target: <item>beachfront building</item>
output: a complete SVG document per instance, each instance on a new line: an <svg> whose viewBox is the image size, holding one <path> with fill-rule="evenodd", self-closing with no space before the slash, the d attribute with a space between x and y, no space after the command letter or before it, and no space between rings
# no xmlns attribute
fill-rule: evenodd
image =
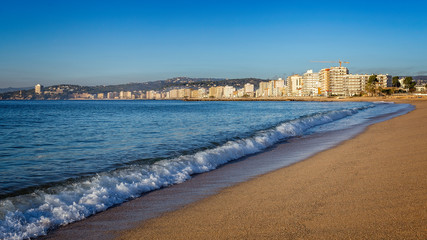
<svg viewBox="0 0 427 240"><path fill-rule="evenodd" d="M43 89L43 86L39 84L38 84L36 85L35 86L35 94L41 94Z"/></svg>
<svg viewBox="0 0 427 240"><path fill-rule="evenodd" d="M222 86L216 86L218 87L213 87L209 88L209 97L212 98L222 98L223 96L224 91L224 87Z"/></svg>
<svg viewBox="0 0 427 240"><path fill-rule="evenodd" d="M97 99L104 99L104 93L98 93L97 95Z"/></svg>
<svg viewBox="0 0 427 240"><path fill-rule="evenodd" d="M331 95L346 95L345 81L346 77L349 73L349 70L345 67L331 67L329 73L330 71L330 81L329 79L330 87L330 91Z"/></svg>
<svg viewBox="0 0 427 240"><path fill-rule="evenodd" d="M178 89L178 98L181 99L185 97L185 89Z"/></svg>
<svg viewBox="0 0 427 240"><path fill-rule="evenodd" d="M345 67L333 67L329 68L321 69L318 74L319 82L319 90L322 95L327 96L335 95L342 96L350 96L359 95L365 91L365 88L370 76L372 75L367 74L349 74L349 70ZM379 82L379 86L383 88L390 87L391 85L391 76L384 74L378 74L377 78ZM305 85L309 83L304 82Z"/></svg>
<svg viewBox="0 0 427 240"><path fill-rule="evenodd" d="M319 78L319 73L313 72L313 70L307 70L307 72L303 74L303 80L302 95L305 96L316 96L320 95L321 91L321 86Z"/></svg>
<svg viewBox="0 0 427 240"><path fill-rule="evenodd" d="M246 83L244 86L243 90L243 94L240 95L243 95L239 97L242 97L244 95L246 95L250 97L253 97L255 92L254 88L254 84ZM240 93L239 91L238 95L238 97Z"/></svg>
<svg viewBox="0 0 427 240"><path fill-rule="evenodd" d="M285 81L281 78L277 79L279 80L275 80L269 81L268 90L268 96L271 97L279 97L284 95L285 83Z"/></svg>
<svg viewBox="0 0 427 240"><path fill-rule="evenodd" d="M132 92L128 91L120 91L119 95L120 99L132 99Z"/></svg>
<svg viewBox="0 0 427 240"><path fill-rule="evenodd" d="M117 98L118 100L118 93L116 92L108 92L107 95L107 99L116 99Z"/></svg>
<svg viewBox="0 0 427 240"><path fill-rule="evenodd" d="M392 87L392 76L391 76L387 74L378 74L377 76L377 80L379 81L380 88L381 87L383 88Z"/></svg>
<svg viewBox="0 0 427 240"><path fill-rule="evenodd" d="M169 91L169 98L172 99L177 99L178 97L178 91L177 89L173 89Z"/></svg>
<svg viewBox="0 0 427 240"><path fill-rule="evenodd" d="M224 87L223 93L223 97L228 98L232 98L234 94L234 91L237 89L233 88L235 87L229 86L228 85Z"/></svg>
<svg viewBox="0 0 427 240"><path fill-rule="evenodd" d="M152 100L155 99L156 95L156 91L152 90L148 91L146 93L146 99Z"/></svg>
<svg viewBox="0 0 427 240"><path fill-rule="evenodd" d="M321 95L328 96L330 95L330 69L328 68L324 68L326 69L321 69L319 72L319 80L321 87Z"/></svg>
<svg viewBox="0 0 427 240"><path fill-rule="evenodd" d="M287 79L288 87L287 95L290 96L302 96L302 90L301 92L303 85L303 79L301 75L295 74L291 76L290 75Z"/></svg>
<svg viewBox="0 0 427 240"><path fill-rule="evenodd" d="M245 95L245 89L243 88L239 88L241 89L237 89L235 96L239 98L242 97L247 97L250 95Z"/></svg>
<svg viewBox="0 0 427 240"><path fill-rule="evenodd" d="M95 99L95 96L93 94L85 93L74 93L72 96L72 98L77 99Z"/></svg>
<svg viewBox="0 0 427 240"><path fill-rule="evenodd" d="M201 88L197 90L198 92L199 99L200 98L204 98L208 97L207 93L207 89L205 88Z"/></svg>
<svg viewBox="0 0 427 240"><path fill-rule="evenodd" d="M367 83L370 76L371 75L365 74L348 74L345 79L345 95L347 96L351 96L360 95L364 90L365 92L366 83Z"/></svg>
<svg viewBox="0 0 427 240"><path fill-rule="evenodd" d="M187 89L184 89L184 98L190 98L191 97L191 93L193 89L189 88L185 88Z"/></svg>
<svg viewBox="0 0 427 240"><path fill-rule="evenodd" d="M256 97L267 97L268 95L268 84L270 83L266 82L260 82L259 85L259 87L257 91L256 92Z"/></svg>
<svg viewBox="0 0 427 240"><path fill-rule="evenodd" d="M199 91L197 90L191 90L191 94L190 98L199 98Z"/></svg>

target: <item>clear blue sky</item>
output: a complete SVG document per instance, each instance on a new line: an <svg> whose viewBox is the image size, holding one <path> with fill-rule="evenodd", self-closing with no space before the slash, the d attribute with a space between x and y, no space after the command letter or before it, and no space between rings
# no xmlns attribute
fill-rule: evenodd
<svg viewBox="0 0 427 240"><path fill-rule="evenodd" d="M318 70L335 64L314 63L310 60L343 60L351 62L347 66L352 73L388 73L394 75L427 75L427 1L290 1L184 1L78 1L43 1L0 0L0 88L32 86L39 83L46 86L63 83L90 85L114 84L158 80L179 76L239 78L244 77L270 78L304 72L308 69Z"/></svg>

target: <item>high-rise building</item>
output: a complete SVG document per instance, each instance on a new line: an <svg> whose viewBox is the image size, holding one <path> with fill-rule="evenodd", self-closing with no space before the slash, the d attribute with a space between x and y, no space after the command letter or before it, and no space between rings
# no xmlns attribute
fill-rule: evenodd
<svg viewBox="0 0 427 240"><path fill-rule="evenodd" d="M345 93L344 95L348 96L352 96L361 94L365 89L366 84L370 76L371 75L365 74L348 74L345 79Z"/></svg>
<svg viewBox="0 0 427 240"><path fill-rule="evenodd" d="M330 87L331 95L346 95L345 81L346 77L349 72L347 68L345 67L331 67L329 73L330 71Z"/></svg>
<svg viewBox="0 0 427 240"><path fill-rule="evenodd" d="M222 86L216 86L218 87L213 87L209 88L209 97L216 98L222 98L223 96L224 91L224 87Z"/></svg>
<svg viewBox="0 0 427 240"><path fill-rule="evenodd" d="M330 88L330 69L328 68L324 68L326 69L321 69L319 73L319 80L321 87L321 95L328 96L329 96L331 91Z"/></svg>
<svg viewBox="0 0 427 240"><path fill-rule="evenodd" d="M245 94L251 97L255 96L254 95L255 90L254 89L254 84L248 83L247 82L244 86L243 94L242 97Z"/></svg>
<svg viewBox="0 0 427 240"><path fill-rule="evenodd" d="M287 79L288 87L288 95L291 96L300 96L302 95L303 79L301 75L295 74L291 76L290 75Z"/></svg>
<svg viewBox="0 0 427 240"><path fill-rule="evenodd" d="M316 96L320 95L321 90L321 86L319 78L319 73L312 72L314 71L312 70L307 70L307 72L303 74L303 80L302 95L307 96Z"/></svg>
<svg viewBox="0 0 427 240"><path fill-rule="evenodd" d="M235 88L231 86L225 86L224 89L223 96L226 98L232 98L233 96L233 94L235 90Z"/></svg>
<svg viewBox="0 0 427 240"><path fill-rule="evenodd" d="M224 87L222 86L218 86L216 90L216 94L215 98L222 98L224 94Z"/></svg>
<svg viewBox="0 0 427 240"><path fill-rule="evenodd" d="M259 90L258 88L256 96L259 97L267 97L268 95L268 88L269 82L263 82L263 81L259 83Z"/></svg>

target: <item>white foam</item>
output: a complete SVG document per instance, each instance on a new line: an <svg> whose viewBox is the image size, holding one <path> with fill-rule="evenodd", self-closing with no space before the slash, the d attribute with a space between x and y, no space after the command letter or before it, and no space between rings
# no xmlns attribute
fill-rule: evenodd
<svg viewBox="0 0 427 240"><path fill-rule="evenodd" d="M230 141L218 147L198 152L192 155L181 156L177 158L159 161L151 165L135 165L128 168L99 174L88 179L75 182L69 185L53 187L45 191L37 191L31 194L9 198L0 201L0 239L25 239L46 234L50 229L76 221L80 220L115 205L139 196L143 193L188 180L194 174L212 170L228 162L250 154L259 152L286 138L302 135L309 128L337 120L356 113L363 108L356 108L347 110L332 111L327 113L311 115L283 123L272 129L264 130L257 133L252 137L234 141Z"/></svg>

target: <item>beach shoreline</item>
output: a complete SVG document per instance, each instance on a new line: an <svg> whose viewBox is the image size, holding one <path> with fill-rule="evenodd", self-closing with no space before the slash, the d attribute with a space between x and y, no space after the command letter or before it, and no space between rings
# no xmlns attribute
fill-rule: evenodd
<svg viewBox="0 0 427 240"><path fill-rule="evenodd" d="M334 147L298 163L277 170L225 189L219 193L153 219L142 222L139 226L122 232L118 239L190 239L194 238L215 239L245 239L266 238L278 239L307 238L316 239L339 238L358 238L425 239L427 235L425 227L427 223L427 182L425 176L427 169L425 143L427 134L424 125L427 114L427 101L423 99L376 99L368 98L372 101L390 100L399 103L409 103L416 106L416 110L405 115L372 125L361 134Z"/></svg>

